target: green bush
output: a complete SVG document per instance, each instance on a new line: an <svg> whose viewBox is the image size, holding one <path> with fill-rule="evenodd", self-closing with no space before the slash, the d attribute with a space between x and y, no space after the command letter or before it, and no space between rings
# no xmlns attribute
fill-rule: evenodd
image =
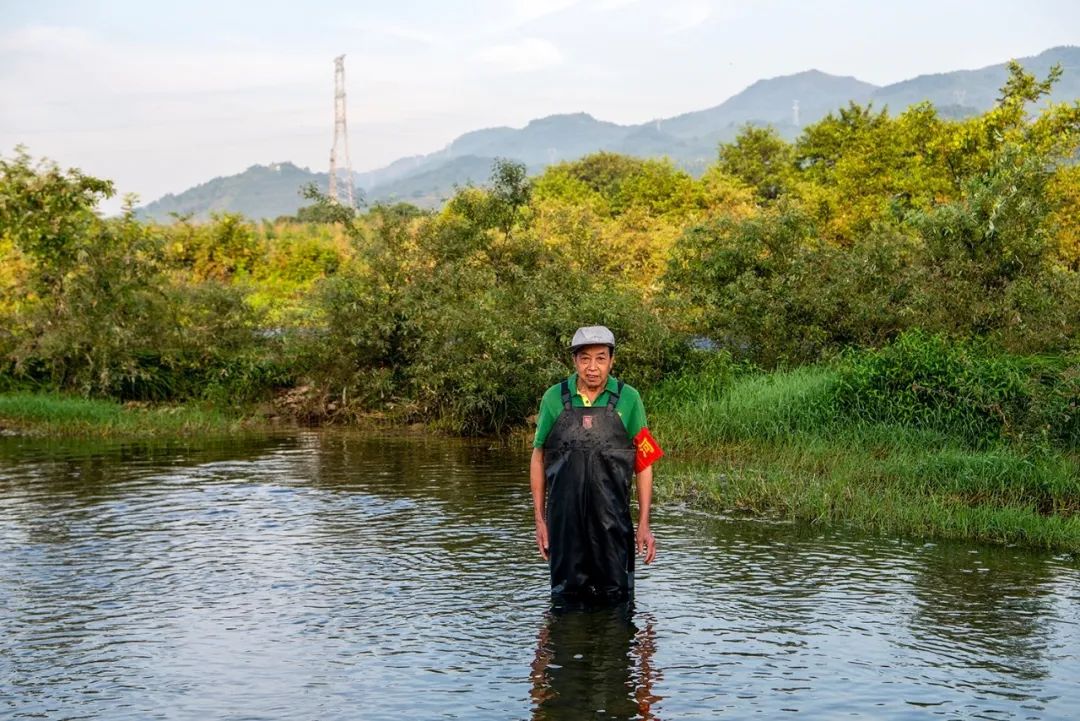
<svg viewBox="0 0 1080 721"><path fill-rule="evenodd" d="M97 201L111 194L111 185L72 170L65 172L46 162L33 167L24 152L11 161L0 160L0 237L11 244L24 271L0 299L6 327L0 338L7 387L27 386L123 400L167 400L208 397L246 403L289 381L274 344L261 329L261 318L250 309L243 289L227 284L232 275L250 268L255 248L252 228L235 215L218 216L210 226L195 228L184 221L169 229L137 222L130 198L120 218L102 219L94 212ZM190 253L189 277L174 278L176 254ZM218 280L190 283L192 279L220 276Z"/></svg>
<svg viewBox="0 0 1080 721"><path fill-rule="evenodd" d="M324 396L347 399L352 411L389 411L403 418L432 420L455 432L476 433L500 431L523 422L534 413L542 391L570 371L568 344L573 331L581 325L607 324L619 337L616 374L639 387L653 384L679 364L679 343L639 288L576 268L560 251L537 243L516 215L529 190L513 167L505 166L494 191L471 188L461 191L440 214L425 216L376 210L363 228L352 229L357 261L319 284L312 298L310 324L295 338L296 362Z"/></svg>
<svg viewBox="0 0 1080 721"><path fill-rule="evenodd" d="M1045 159L1014 145L1005 145L987 172L969 180L960 199L909 216L905 222L924 240L919 277L912 309L918 327L960 338L987 337L1002 347L1017 353L1052 352L1067 349L1080 324L1080 276L1064 271L1056 262L1056 250L1047 221L1046 183L1048 176Z"/></svg>
<svg viewBox="0 0 1080 721"><path fill-rule="evenodd" d="M814 223L798 206L783 201L755 218L740 220L721 219L689 229L673 249L665 284L684 304L676 305L690 332L707 336L734 355L768 368L812 362L827 358L848 346L871 346L884 343L916 321L911 312L916 276L917 240L887 227L845 249L818 240Z"/></svg>
<svg viewBox="0 0 1080 721"><path fill-rule="evenodd" d="M519 423L535 412L542 391L573 370L568 347L573 332L581 325L607 324L618 340L613 374L640 389L647 389L676 366L678 341L639 295L577 273L540 273L516 286L492 286L469 297L440 304L437 313L427 313L420 324L421 340L414 370L418 399L457 431L495 431Z"/></svg>
<svg viewBox="0 0 1080 721"><path fill-rule="evenodd" d="M956 343L941 336L912 331L899 337L896 342L880 350L849 354L839 366L840 374L837 390L837 407L842 416L863 422L909 425L943 432L981 448L1003 441L1034 446L1058 445L1074 450L1080 440L1080 359L1068 355L1050 358L1005 355L985 343Z"/></svg>
<svg viewBox="0 0 1080 721"><path fill-rule="evenodd" d="M217 403L250 402L295 384L313 411L319 403L347 418L372 411L410 420L434 420L460 433L499 431L529 418L543 389L570 370L567 342L578 325L607 324L619 339L614 374L644 391L655 389L659 416L728 439L845 429L875 434L885 428L958 438L971 445L1014 443L1075 448L1080 435L1075 332L1080 328L1080 274L1061 263L1070 242L1061 220L1075 215L1075 193L1048 190L1047 181L1069 185L1060 168L1080 144L1080 107L1054 107L1032 119L1025 108L1048 93L1058 71L1040 83L1015 66L994 110L954 123L922 104L897 117L853 105L808 128L793 146L769 131L746 128L699 181L669 163L601 153L553 166L534 181L519 162L498 161L489 188L463 187L435 214L406 205L374 206L362 215L307 189L309 225L254 225L229 213L200 225L183 218L168 227L97 216L94 205L112 193L112 184L44 163L33 166L24 151L0 167L0 387L29 386L126 399L213 398ZM719 352L695 351L688 337Z"/></svg>
<svg viewBox="0 0 1080 721"><path fill-rule="evenodd" d="M262 399L275 389L290 385L296 374L286 359L281 333L266 329L263 316L248 304L244 289L217 281L207 281L192 285L173 285L168 290L169 314L166 333L156 359L161 374L172 379L172 393L166 398L205 398L228 405L240 405Z"/></svg>

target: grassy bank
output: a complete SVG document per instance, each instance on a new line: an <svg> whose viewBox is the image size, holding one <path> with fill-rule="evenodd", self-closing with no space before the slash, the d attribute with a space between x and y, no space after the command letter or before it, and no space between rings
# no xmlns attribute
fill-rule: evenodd
<svg viewBox="0 0 1080 721"><path fill-rule="evenodd" d="M762 516L815 524L848 525L872 532L916 537L970 539L1080 553L1080 471L1076 412L1080 402L1076 357L1036 358L985 355L980 349L913 335L881 350L864 352L832 363L768 373L736 364L716 353L646 392L651 426L669 453L657 478L659 499L686 499L714 511ZM130 437L221 435L267 427L259 414L228 413L198 404L169 406L122 403L46 394L0 393L0 431L41 436ZM323 416L322 422L362 423L360 417Z"/></svg>
<svg viewBox="0 0 1080 721"><path fill-rule="evenodd" d="M849 525L873 532L936 538L959 538L1080 552L1080 477L1075 452L1066 444L1044 442L1047 434L1038 435L1040 442L1024 441L988 424L974 435L964 427L938 424L914 414L910 423L868 419L851 410L866 401L852 392L851 378L865 371L865 364L845 367L817 366L769 374L716 369L666 382L650 395L651 423L673 457L658 478L658 493L665 498L685 498L716 511L770 516L800 522ZM950 414L928 407L925 414L953 421L957 415L975 416L976 407L952 395ZM882 401L899 407L905 400L898 391ZM930 393L921 402L932 405L936 396ZM1017 430L1005 416L1002 428Z"/></svg>
<svg viewBox="0 0 1080 721"><path fill-rule="evenodd" d="M87 399L62 395L21 392L0 394L0 432L41 436L119 437L178 436L233 433L253 429L257 424L249 418L193 404L161 406L125 404L109 400Z"/></svg>

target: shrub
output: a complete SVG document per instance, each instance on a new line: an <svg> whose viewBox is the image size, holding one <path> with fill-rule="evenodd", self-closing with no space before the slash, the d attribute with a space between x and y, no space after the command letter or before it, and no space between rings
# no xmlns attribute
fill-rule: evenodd
<svg viewBox="0 0 1080 721"><path fill-rule="evenodd" d="M874 423L892 423L923 427L947 433L979 448L1003 441L1036 446L1059 445L1074 449L1080 439L1080 377L1076 358L1068 356L1049 358L1006 355L983 343L950 343L944 336L912 331L899 337L896 342L882 349L850 354L840 365L840 378L837 389L837 406L842 417Z"/></svg>

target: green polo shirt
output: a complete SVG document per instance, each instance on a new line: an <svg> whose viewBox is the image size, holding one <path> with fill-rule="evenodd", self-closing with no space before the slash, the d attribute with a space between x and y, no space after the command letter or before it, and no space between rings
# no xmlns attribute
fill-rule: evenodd
<svg viewBox="0 0 1080 721"><path fill-rule="evenodd" d="M556 420L563 411L561 383L552 386L545 392L541 400L533 446L538 449L542 447ZM615 409L622 421L630 439L634 438L646 424L646 416L639 392L631 386L624 385ZM592 404L588 399L577 392L577 373L570 375L568 380L572 405L576 407L605 406L609 402L610 394L616 392L618 387L618 379L609 376L605 388Z"/></svg>

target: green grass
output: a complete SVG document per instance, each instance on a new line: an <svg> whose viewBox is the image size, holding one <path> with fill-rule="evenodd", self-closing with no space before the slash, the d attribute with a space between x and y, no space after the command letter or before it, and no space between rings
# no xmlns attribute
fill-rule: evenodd
<svg viewBox="0 0 1080 721"><path fill-rule="evenodd" d="M805 367L790 372L756 373L740 377L725 385L703 378L686 377L662 386L649 397L651 415L662 420L665 436L665 446L694 449L717 441L737 441L751 438L781 440L799 432L817 428L828 422L831 412L831 400L837 379L834 371L818 367Z"/></svg>
<svg viewBox="0 0 1080 721"><path fill-rule="evenodd" d="M89 399L55 394L13 392L0 395L0 428L8 432L40 436L167 436L212 433L234 433L250 427L251 421L236 415L192 405L154 406L126 405L110 400Z"/></svg>
<svg viewBox="0 0 1080 721"><path fill-rule="evenodd" d="M696 395L688 378L664 384L649 395L652 427L670 455L657 478L658 498L689 500L714 511L769 516L799 522L851 526L871 532L934 538L958 538L1080 552L1080 467L1070 449L1022 446L1003 442L971 444L965 437L910 424L874 423L846 418L836 401L838 371L820 366L773 373L751 373L729 379L724 385L705 381Z"/></svg>

